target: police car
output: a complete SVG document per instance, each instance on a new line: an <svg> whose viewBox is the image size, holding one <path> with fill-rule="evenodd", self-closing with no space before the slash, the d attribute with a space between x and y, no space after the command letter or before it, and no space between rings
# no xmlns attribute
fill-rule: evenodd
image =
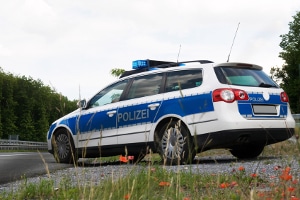
<svg viewBox="0 0 300 200"><path fill-rule="evenodd" d="M100 157L118 155L130 155L137 159L142 159L144 155L150 151L160 154L166 165L191 163L196 153L218 148L228 149L232 155L242 159L258 157L266 145L286 140L294 134L295 122L290 112L288 95L262 71L262 67L252 64L230 62L217 64L207 60L200 60L184 62L170 62L150 60L138 60L133 62L133 70L127 71L115 82L104 88L89 100L80 100L78 109L54 122L47 133L48 149L59 163L67 163L76 162L79 157Z"/></svg>

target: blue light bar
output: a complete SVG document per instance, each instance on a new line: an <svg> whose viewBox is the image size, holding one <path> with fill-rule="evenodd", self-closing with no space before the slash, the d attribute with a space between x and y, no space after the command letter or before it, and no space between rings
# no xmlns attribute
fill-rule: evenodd
<svg viewBox="0 0 300 200"><path fill-rule="evenodd" d="M160 68L149 68L149 71L158 70Z"/></svg>
<svg viewBox="0 0 300 200"><path fill-rule="evenodd" d="M148 62L148 60L135 60L137 61L133 61L132 64L132 69L140 69L149 67Z"/></svg>

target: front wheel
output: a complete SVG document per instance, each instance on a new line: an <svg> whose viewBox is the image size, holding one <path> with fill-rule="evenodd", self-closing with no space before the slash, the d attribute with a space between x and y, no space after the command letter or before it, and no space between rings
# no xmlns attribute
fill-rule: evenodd
<svg viewBox="0 0 300 200"><path fill-rule="evenodd" d="M190 134L187 128L181 124L181 120L177 121L172 121L164 125L155 135L155 144L158 152L166 165L171 165L191 163L194 159L195 153L193 142Z"/></svg>
<svg viewBox="0 0 300 200"><path fill-rule="evenodd" d="M75 162L73 161L77 161L77 155L75 154L75 150L72 138L69 132L65 129L61 129L53 136L52 145L54 149L54 157L57 163L65 163L69 164Z"/></svg>

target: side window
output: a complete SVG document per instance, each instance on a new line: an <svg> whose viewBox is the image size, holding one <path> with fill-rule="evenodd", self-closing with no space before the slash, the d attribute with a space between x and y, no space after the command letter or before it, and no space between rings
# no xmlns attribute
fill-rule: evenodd
<svg viewBox="0 0 300 200"><path fill-rule="evenodd" d="M124 80L124 81L119 82L109 86L106 88L102 90L90 100L88 108L100 106L111 103L118 102L120 97L122 94L127 84L128 80Z"/></svg>
<svg viewBox="0 0 300 200"><path fill-rule="evenodd" d="M130 99L154 95L158 94L160 91L162 80L163 75L161 74L156 74L152 75L148 75L140 77L136 77L133 82L129 90L127 99Z"/></svg>
<svg viewBox="0 0 300 200"><path fill-rule="evenodd" d="M182 71L177 71L169 72L167 75L166 88L166 92L168 92L186 89L193 88L201 85L202 83L202 70L180 70Z"/></svg>

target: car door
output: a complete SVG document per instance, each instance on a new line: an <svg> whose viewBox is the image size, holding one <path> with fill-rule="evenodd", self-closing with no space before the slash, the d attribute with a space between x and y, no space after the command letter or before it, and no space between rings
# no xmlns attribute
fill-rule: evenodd
<svg viewBox="0 0 300 200"><path fill-rule="evenodd" d="M119 106L117 119L118 127L118 144L141 143L146 142L150 139L148 137L153 122L159 109L163 99L162 89L163 73L157 73L159 74L143 75L145 76L135 77L129 89L124 101L120 102Z"/></svg>
<svg viewBox="0 0 300 200"><path fill-rule="evenodd" d="M127 79L109 86L102 90L89 101L85 109L83 109L79 117L78 122L78 145L80 148L95 147L113 145L117 145L117 111L119 103L119 100L127 84Z"/></svg>

